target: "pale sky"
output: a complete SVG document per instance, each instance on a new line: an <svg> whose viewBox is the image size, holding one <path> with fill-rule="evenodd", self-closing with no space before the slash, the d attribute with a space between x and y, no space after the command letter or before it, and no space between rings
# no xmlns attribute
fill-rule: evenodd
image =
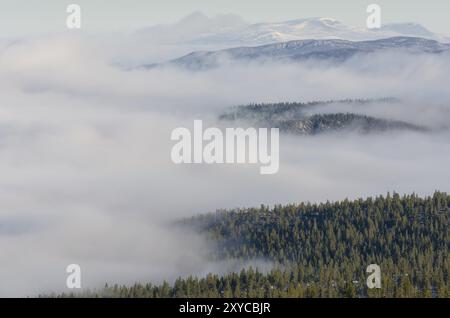
<svg viewBox="0 0 450 318"><path fill-rule="evenodd" d="M297 18L314 17L325 17L334 18L352 26L363 26L367 17L366 8L368 4L375 3L380 5L382 9L382 22L386 23L397 22L416 22L420 23L432 31L450 36L450 1L446 0L329 0L279 0L275 1L261 0L0 0L0 36L5 37L35 33L65 31L66 9L67 5L72 3L79 4L82 9L82 22L83 30L90 31L100 31L131 30L155 24L175 22L181 18L195 11L200 11L208 15L214 15L220 13L233 13L239 15L249 22L280 21Z"/></svg>

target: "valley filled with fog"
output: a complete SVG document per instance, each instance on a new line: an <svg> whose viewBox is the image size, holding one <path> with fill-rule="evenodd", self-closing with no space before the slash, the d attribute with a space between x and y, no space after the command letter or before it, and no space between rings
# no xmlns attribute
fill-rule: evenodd
<svg viewBox="0 0 450 318"><path fill-rule="evenodd" d="M79 35L48 34L0 41L0 237L1 262L0 295L34 295L43 292L64 290L67 264L81 264L84 287L103 286L105 282L132 284L136 281L170 281L179 276L229 271L231 265L225 262L208 262L209 243L198 235L173 228L170 222L219 209L302 202L322 202L392 193L430 195L436 190L450 191L450 89L450 55L386 51L357 55L337 63L312 58L296 62L276 61L225 61L214 68L197 71L171 65L151 68L138 66L169 61L199 49L216 50L228 45L169 44L147 41L140 43L138 35L116 34ZM355 99L395 98L393 103L374 102L367 105L332 103L319 106L310 113L352 113L405 122L426 127L427 131L396 130L365 134L350 130L303 136L280 134L280 171L273 175L259 175L259 165L175 165L170 158L172 130L178 127L192 128L194 119L202 119L205 126L226 127L218 116L231 107L256 103L303 102ZM254 260L264 265L265 260Z"/></svg>

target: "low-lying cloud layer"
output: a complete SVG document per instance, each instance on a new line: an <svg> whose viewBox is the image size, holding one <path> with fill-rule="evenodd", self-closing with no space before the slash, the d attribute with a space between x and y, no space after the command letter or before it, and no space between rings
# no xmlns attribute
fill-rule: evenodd
<svg viewBox="0 0 450 318"><path fill-rule="evenodd" d="M450 134L445 128L432 133L387 133L365 136L348 133L310 137L282 136L280 148L280 170L278 174L261 176L257 166L227 165L174 165L170 159L170 131L181 126L191 128L194 119L202 119L210 125L216 125L216 115L229 106L258 102L303 101L356 98L398 97L401 103L362 106L357 111L346 105L328 105L322 112L349 111L412 122L430 127L446 128L450 119L450 92L447 86L450 79L450 61L448 56L406 56L395 54L379 54L367 57L356 57L338 66L310 62L295 64L234 64L203 72L192 72L170 68L146 70L121 68L116 65L126 51L125 40L118 38L113 42L79 36L69 37L51 35L2 44L0 52L0 196L0 296L33 295L40 292L64 291L67 265L74 262L81 265L83 287L101 286L106 282L132 283L136 281L160 281L182 275L226 270L226 265L207 262L208 244L195 234L175 230L168 224L176 219L217 209L305 201L332 200L382 194L388 192L431 194L436 189L448 192L450 184ZM161 48L147 45L147 49L157 51Z"/></svg>

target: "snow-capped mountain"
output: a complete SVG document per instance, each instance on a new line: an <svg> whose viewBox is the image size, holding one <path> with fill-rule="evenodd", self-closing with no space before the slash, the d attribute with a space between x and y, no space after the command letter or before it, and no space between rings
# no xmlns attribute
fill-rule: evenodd
<svg viewBox="0 0 450 318"><path fill-rule="evenodd" d="M218 48L238 46L260 45L297 40L314 39L338 39L354 41L361 41L403 36L418 37L435 40L444 43L450 43L450 38L434 33L417 23L407 23L385 24L379 29L371 29L352 27L334 19L317 17L291 20L282 22L275 22L248 24L237 15L221 15L210 18L199 12L195 12L177 23L170 25L160 25L140 30L138 34L149 40L167 43L177 43L201 45L213 45Z"/></svg>
<svg viewBox="0 0 450 318"><path fill-rule="evenodd" d="M218 66L221 62L236 61L299 61L307 59L329 60L335 62L344 61L358 54L368 54L376 52L400 52L412 54L437 54L445 52L450 52L450 44L443 44L433 40L409 37L396 37L384 39L367 41L352 41L336 39L324 40L302 40L285 42L252 47L239 47L214 51L206 51L194 52L169 62L164 65L179 66L194 70L206 69ZM144 67L150 67L161 66L153 64Z"/></svg>
<svg viewBox="0 0 450 318"><path fill-rule="evenodd" d="M372 40L393 37L405 36L418 37L435 40L441 42L450 42L450 39L432 32L428 30L419 24L413 23L407 23L387 24L378 29L371 29L351 27L344 24L339 21L328 18L306 18L277 23L268 23L252 24L240 29L211 35L202 35L193 41L199 43L217 43L251 44L265 44L297 40L312 39L341 39L355 41Z"/></svg>

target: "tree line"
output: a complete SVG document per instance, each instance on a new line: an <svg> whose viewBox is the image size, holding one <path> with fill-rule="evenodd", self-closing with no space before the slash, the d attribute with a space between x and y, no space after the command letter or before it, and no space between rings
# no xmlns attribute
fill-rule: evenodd
<svg viewBox="0 0 450 318"><path fill-rule="evenodd" d="M233 259L244 262L249 260L262 259L274 265L267 273L251 267L221 276L211 273L205 277L181 277L171 284L136 284L132 286L106 286L101 290L86 292L84 296L97 297L339 297L450 297L449 272L449 252L450 242L448 232L450 205L450 196L440 191L431 196L422 198L414 194L402 196L396 193L372 198L320 203L305 203L254 208L226 210L182 220L176 225L192 228L201 233L216 245L210 259L217 260ZM369 290L366 285L367 274L366 269L369 264L378 264L381 268L381 288ZM66 294L56 296L72 296Z"/></svg>

